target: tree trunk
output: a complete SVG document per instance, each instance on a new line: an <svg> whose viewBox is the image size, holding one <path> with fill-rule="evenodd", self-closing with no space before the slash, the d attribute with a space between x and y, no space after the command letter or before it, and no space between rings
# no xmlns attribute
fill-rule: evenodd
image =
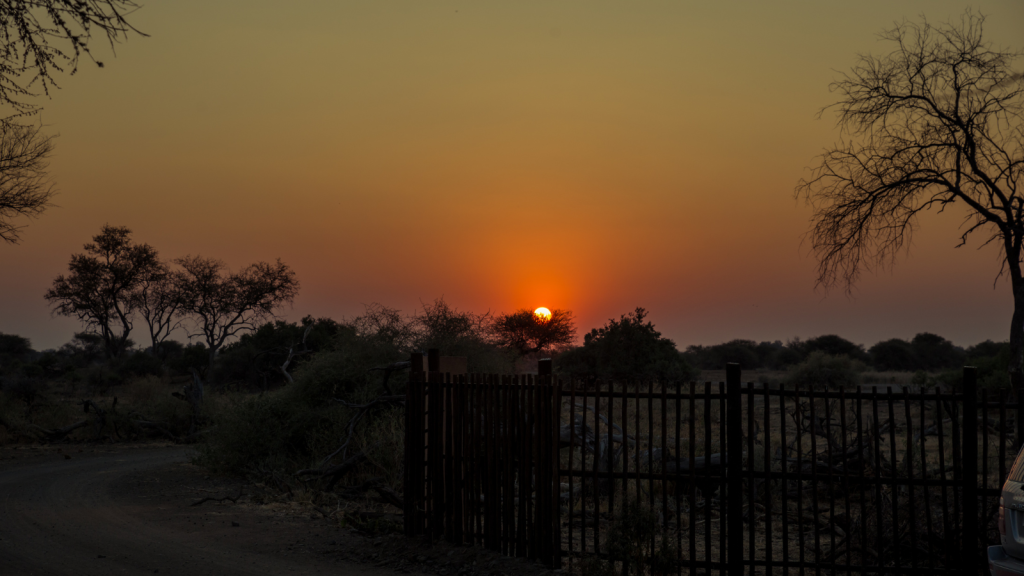
<svg viewBox="0 0 1024 576"><path fill-rule="evenodd" d="M208 384L212 383L214 379L214 365L217 352L217 348L215 348L211 345L209 348L209 360L206 375L206 380Z"/></svg>
<svg viewBox="0 0 1024 576"><path fill-rule="evenodd" d="M1024 282L1019 265L1010 264L1009 269L1014 300L1014 309L1011 322L1010 333L1010 355L1009 370L1010 384L1019 404L1024 400ZM1017 446L1020 447L1024 438L1024 411L1018 408L1016 419L1017 435Z"/></svg>

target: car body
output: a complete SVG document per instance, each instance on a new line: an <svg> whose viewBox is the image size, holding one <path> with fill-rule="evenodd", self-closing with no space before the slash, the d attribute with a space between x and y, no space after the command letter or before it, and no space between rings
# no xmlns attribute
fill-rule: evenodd
<svg viewBox="0 0 1024 576"><path fill-rule="evenodd" d="M1001 540L1000 545L990 546L987 551L990 570L993 576L1024 576L1024 448L1018 455L1003 486L998 513L998 526Z"/></svg>

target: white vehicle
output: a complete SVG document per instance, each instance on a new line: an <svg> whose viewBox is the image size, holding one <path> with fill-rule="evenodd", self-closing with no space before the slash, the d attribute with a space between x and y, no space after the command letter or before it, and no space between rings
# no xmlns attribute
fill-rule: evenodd
<svg viewBox="0 0 1024 576"><path fill-rule="evenodd" d="M992 576L1024 576L1024 448L1018 455L1003 486L998 513L998 527L1002 544L988 547L988 561Z"/></svg>

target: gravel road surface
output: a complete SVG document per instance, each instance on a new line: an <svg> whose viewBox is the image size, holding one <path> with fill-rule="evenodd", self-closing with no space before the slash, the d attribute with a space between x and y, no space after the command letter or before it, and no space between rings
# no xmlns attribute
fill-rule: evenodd
<svg viewBox="0 0 1024 576"><path fill-rule="evenodd" d="M380 570L369 565L350 562L329 547L333 537L330 527L257 514L239 507L206 505L198 507L189 506L203 490L174 481L189 466L187 450L175 447L155 449L77 451L73 448L20 457L8 455L0 460L0 575L106 575L110 574L211 575L268 575L347 574L352 576L394 574L393 570ZM201 480L203 472L193 466L188 473Z"/></svg>

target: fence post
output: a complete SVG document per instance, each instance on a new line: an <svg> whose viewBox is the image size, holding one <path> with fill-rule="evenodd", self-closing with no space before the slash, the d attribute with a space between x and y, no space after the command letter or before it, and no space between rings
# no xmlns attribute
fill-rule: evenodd
<svg viewBox="0 0 1024 576"><path fill-rule="evenodd" d="M743 545L742 466L743 460L742 456L741 387L741 369L739 363L728 363L726 367L727 403L726 425L727 433L727 490L728 494L727 509L727 575L732 576L743 576Z"/></svg>
<svg viewBox="0 0 1024 576"><path fill-rule="evenodd" d="M439 349L429 349L427 359L428 359L428 363L427 372L440 372L440 359Z"/></svg>
<svg viewBox="0 0 1024 576"><path fill-rule="evenodd" d="M552 361L550 358L538 359L538 376L543 377L547 376L551 376L552 372Z"/></svg>
<svg viewBox="0 0 1024 576"><path fill-rule="evenodd" d="M1024 383L1019 382L1015 371L1010 374L1011 380L1011 385L1014 389L1015 397L1017 405L1015 416L1016 432L1016 449L1018 450L1024 447Z"/></svg>
<svg viewBox="0 0 1024 576"><path fill-rule="evenodd" d="M439 372L439 351L431 348L428 352L427 394L427 464L428 476L427 480L428 522L428 538L430 542L443 533L444 527L444 488L445 484L443 459L444 453L444 389L442 376Z"/></svg>
<svg viewBox="0 0 1024 576"><path fill-rule="evenodd" d="M963 413L963 447L962 451L963 465L963 536L964 560L967 564L961 567L962 570L970 570L972 565L977 565L979 558L978 526L979 522L978 501L978 452L977 448L978 438L978 426L976 388L977 369L966 365L963 369L963 392L964 396Z"/></svg>
<svg viewBox="0 0 1024 576"><path fill-rule="evenodd" d="M405 451L403 519L406 536L416 536L423 532L423 518L419 510L423 503L425 486L423 478L424 466L424 432L423 379L423 358L421 353L413 353L410 360L411 373L406 392L405 413Z"/></svg>

